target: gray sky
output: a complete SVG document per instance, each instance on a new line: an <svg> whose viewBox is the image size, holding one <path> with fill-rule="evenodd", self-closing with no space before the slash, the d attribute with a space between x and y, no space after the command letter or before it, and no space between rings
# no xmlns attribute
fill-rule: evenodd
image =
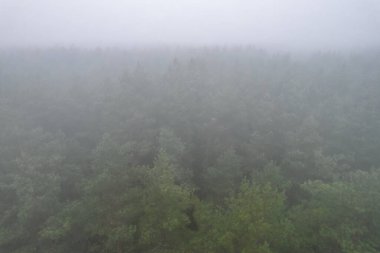
<svg viewBox="0 0 380 253"><path fill-rule="evenodd" d="M173 44L198 45L242 45L249 44L290 48L313 49L343 49L375 47L380 45L380 0L0 0L0 47L86 46L90 47L107 46Z"/></svg>

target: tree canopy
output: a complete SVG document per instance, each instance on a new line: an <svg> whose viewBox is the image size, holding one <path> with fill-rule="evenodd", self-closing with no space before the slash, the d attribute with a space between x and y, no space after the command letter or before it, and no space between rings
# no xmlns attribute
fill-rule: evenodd
<svg viewBox="0 0 380 253"><path fill-rule="evenodd" d="M374 253L380 251L380 52L366 52L343 55L336 53L323 53L307 56L270 53L252 48L223 48L173 49L149 50L93 50L65 49L0 51L0 253L143 253L198 252L221 253Z"/></svg>

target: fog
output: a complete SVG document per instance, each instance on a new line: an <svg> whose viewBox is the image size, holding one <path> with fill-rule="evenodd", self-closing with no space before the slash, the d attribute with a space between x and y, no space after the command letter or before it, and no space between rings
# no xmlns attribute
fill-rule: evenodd
<svg viewBox="0 0 380 253"><path fill-rule="evenodd" d="M380 0L0 0L0 253L191 253L195 252L226 253L258 252L263 253L380 253Z"/></svg>
<svg viewBox="0 0 380 253"><path fill-rule="evenodd" d="M208 0L115 0L109 1L71 0L61 1L39 0L0 0L0 48L17 47L54 47L58 46L95 47L110 47L168 45L182 45L199 46L218 45L222 46L241 45L256 45L262 47L270 47L292 49L358 49L378 47L380 43L380 0L265 0Z"/></svg>

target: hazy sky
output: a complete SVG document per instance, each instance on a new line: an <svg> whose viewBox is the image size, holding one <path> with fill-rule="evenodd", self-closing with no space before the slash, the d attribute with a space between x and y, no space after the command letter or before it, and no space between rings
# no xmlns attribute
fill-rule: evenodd
<svg viewBox="0 0 380 253"><path fill-rule="evenodd" d="M380 45L380 0L0 0L0 47L61 46L108 46L169 44L204 45L220 45L253 44L261 46L280 46L295 48L366 48Z"/></svg>

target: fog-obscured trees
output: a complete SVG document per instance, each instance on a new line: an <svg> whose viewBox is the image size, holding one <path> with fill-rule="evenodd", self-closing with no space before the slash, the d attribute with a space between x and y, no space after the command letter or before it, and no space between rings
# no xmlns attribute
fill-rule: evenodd
<svg viewBox="0 0 380 253"><path fill-rule="evenodd" d="M281 252L347 253L380 251L379 175L380 161L380 54L376 52L347 55L325 54L298 57L272 54L250 48L229 49L178 49L150 51L134 51L108 50L88 51L61 49L0 52L0 251L8 253L119 252Z"/></svg>

